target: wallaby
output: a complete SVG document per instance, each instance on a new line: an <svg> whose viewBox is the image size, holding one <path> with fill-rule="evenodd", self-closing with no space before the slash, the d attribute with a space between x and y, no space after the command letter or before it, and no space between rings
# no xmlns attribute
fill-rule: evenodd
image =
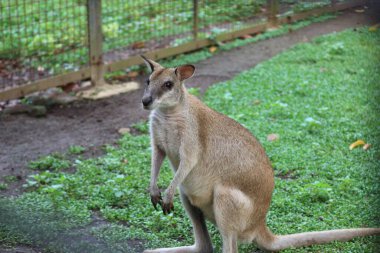
<svg viewBox="0 0 380 253"><path fill-rule="evenodd" d="M223 242L223 253L237 253L237 241L249 243L256 242L259 247L268 251L278 251L288 248L327 243L335 240L344 241L357 237L380 234L380 228L346 229L285 235L274 235L266 226L266 216L270 203L274 186L274 176L270 162L262 146L250 132L237 122L209 108L194 96L188 93L183 82L194 74L195 69L194 65L185 65L175 68L165 68L156 62L141 56L151 71L142 100L143 107L150 111L150 126L152 158L150 189L151 200L155 209L159 203L165 215L173 211L173 197L178 186L182 202L192 222L195 240L195 244L191 246L150 250L143 251L147 253L204 253L213 252L213 247L205 223L205 217L217 226L221 234ZM174 177L162 198L157 184L157 180L162 162L167 155L174 173Z"/></svg>

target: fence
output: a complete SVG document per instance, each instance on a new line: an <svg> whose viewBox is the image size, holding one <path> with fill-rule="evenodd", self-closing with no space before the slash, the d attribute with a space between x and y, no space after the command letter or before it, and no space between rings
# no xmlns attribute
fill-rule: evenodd
<svg viewBox="0 0 380 253"><path fill-rule="evenodd" d="M194 50L213 44L217 41L229 40L244 35L264 31L268 26L302 19L313 15L340 10L365 3L358 0L307 0L303 1L287 0L133 0L0 0L0 101L24 96L30 93L76 81L90 78L95 86L101 84L105 72L123 69L133 65L142 64L138 55L143 53L152 58L159 59Z"/></svg>

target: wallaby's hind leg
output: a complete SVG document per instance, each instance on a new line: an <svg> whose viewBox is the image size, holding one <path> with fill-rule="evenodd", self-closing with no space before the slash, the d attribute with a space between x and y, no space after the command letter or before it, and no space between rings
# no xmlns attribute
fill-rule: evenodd
<svg viewBox="0 0 380 253"><path fill-rule="evenodd" d="M237 253L238 251L238 247L236 234L230 233L232 234L224 234L224 232L220 232L222 233L223 247L223 253Z"/></svg>
<svg viewBox="0 0 380 253"><path fill-rule="evenodd" d="M200 210L192 205L189 201L186 195L181 191L181 199L187 213L193 225L194 234L195 240L195 244L192 246L188 246L172 248L164 248L152 250L147 250L143 253L212 253L213 249L210 237L208 233L203 214Z"/></svg>
<svg viewBox="0 0 380 253"><path fill-rule="evenodd" d="M252 212L252 202L249 197L239 190L238 189L221 186L217 186L214 191L214 211L216 223L221 234L223 239L223 253L237 253L238 251L237 240L238 234L245 230Z"/></svg>
<svg viewBox="0 0 380 253"><path fill-rule="evenodd" d="M207 230L207 229L204 216L200 209L197 208L192 205L191 204L188 198L183 192L181 189L180 193L182 202L192 223L194 232L195 244L196 248L199 249L195 252L209 253L213 252L213 248L212 246L211 239Z"/></svg>

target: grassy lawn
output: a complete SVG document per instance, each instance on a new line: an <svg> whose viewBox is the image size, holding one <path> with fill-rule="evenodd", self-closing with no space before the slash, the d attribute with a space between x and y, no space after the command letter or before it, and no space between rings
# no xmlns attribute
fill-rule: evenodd
<svg viewBox="0 0 380 253"><path fill-rule="evenodd" d="M308 231L366 226L379 226L380 132L379 104L380 98L380 43L380 32L363 28L320 37L310 43L300 44L268 61L240 74L231 80L209 88L202 100L211 107L232 117L248 128L263 144L273 164L276 176L276 186L268 219L269 226L275 233L284 234ZM146 247L156 247L184 245L193 243L191 227L177 195L175 199L175 213L165 216L152 208L147 188L149 184L150 168L150 149L146 122L134 125L142 134L137 136L125 135L119 140L117 145L107 145L103 156L90 159L82 159L83 148L76 146L69 149L66 154L53 154L30 163L31 169L38 173L31 176L25 186L28 191L18 198L0 198L0 244L11 246L17 244L37 244L51 252L103 252L93 243L77 243L70 247L64 242L84 232L90 237L101 239L110 252L134 252L134 244L142 244ZM374 238L364 238L345 243L335 243L284 252L375 252L376 242ZM166 162L158 185L165 188L173 176ZM221 251L221 239L214 225L208 224L217 252ZM360 138L373 146L365 152L361 147L349 151L349 145ZM91 219L94 215L103 217L111 223L92 226ZM242 245L239 252L246 253L256 250L254 245ZM267 141L267 134L278 133L279 140L271 142Z"/></svg>

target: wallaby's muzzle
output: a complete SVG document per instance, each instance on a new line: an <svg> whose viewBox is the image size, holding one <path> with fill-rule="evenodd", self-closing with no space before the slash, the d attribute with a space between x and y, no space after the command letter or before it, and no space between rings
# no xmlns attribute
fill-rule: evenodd
<svg viewBox="0 0 380 253"><path fill-rule="evenodd" d="M142 99L142 103L144 107L144 109L149 109L150 105L152 104L153 100L152 96L148 95L144 95Z"/></svg>

